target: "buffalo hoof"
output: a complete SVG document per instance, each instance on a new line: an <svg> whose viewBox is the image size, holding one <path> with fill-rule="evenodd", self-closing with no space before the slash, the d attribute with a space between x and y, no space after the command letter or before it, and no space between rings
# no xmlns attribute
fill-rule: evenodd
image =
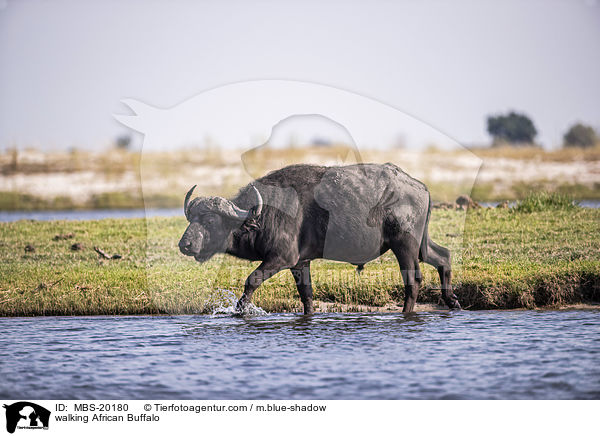
<svg viewBox="0 0 600 436"><path fill-rule="evenodd" d="M462 310L462 308L458 300L453 300L448 305L451 310Z"/></svg>
<svg viewBox="0 0 600 436"><path fill-rule="evenodd" d="M450 310L460 310L462 309L460 304L458 301L457 297L453 294L453 296L449 299L445 300L446 305L447 305Z"/></svg>
<svg viewBox="0 0 600 436"><path fill-rule="evenodd" d="M236 313L243 313L247 305L246 301L242 298L239 299L236 305Z"/></svg>
<svg viewBox="0 0 600 436"><path fill-rule="evenodd" d="M314 313L314 308L312 299L310 299L308 300L303 302L303 311L304 315L313 315Z"/></svg>

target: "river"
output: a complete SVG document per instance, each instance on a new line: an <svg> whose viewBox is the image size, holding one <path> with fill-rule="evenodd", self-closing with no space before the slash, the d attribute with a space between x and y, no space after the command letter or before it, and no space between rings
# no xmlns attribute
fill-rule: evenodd
<svg viewBox="0 0 600 436"><path fill-rule="evenodd" d="M139 218L159 216L169 217L170 216L183 216L183 210L181 206L180 208L150 209L106 209L84 210L30 211L0 211L0 222L10 222L27 219L44 221L59 220L96 220L110 218Z"/></svg>
<svg viewBox="0 0 600 436"><path fill-rule="evenodd" d="M0 388L1 398L72 399L490 399L600 399L600 309L582 310L526 311L478 311L369 314L319 314L309 317L293 314L272 314L243 318L230 315L0 318L0 373L3 379Z"/></svg>

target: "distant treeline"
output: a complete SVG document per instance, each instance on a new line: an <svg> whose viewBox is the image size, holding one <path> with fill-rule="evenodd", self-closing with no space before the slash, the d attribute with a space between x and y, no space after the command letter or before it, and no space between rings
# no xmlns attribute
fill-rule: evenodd
<svg viewBox="0 0 600 436"><path fill-rule="evenodd" d="M533 122L527 115L511 111L505 115L501 115L487 116L487 130L493 139L492 146L505 145L521 146L524 145L535 145L535 138L537 134L537 130ZM582 148L594 147L598 142L599 138L597 133L593 127L580 123L575 123L564 133L563 140L563 147L584 147Z"/></svg>

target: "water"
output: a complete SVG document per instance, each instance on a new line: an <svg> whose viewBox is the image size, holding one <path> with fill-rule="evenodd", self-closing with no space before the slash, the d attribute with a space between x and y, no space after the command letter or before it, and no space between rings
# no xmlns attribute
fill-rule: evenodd
<svg viewBox="0 0 600 436"><path fill-rule="evenodd" d="M211 294L206 304L207 307L212 308L212 314L215 315L224 315L222 314L233 316L239 315L248 316L266 316L268 313L261 308L256 306L252 302L246 305L241 314L237 309L237 305L238 299L233 291L225 289L219 289L216 293Z"/></svg>
<svg viewBox="0 0 600 436"><path fill-rule="evenodd" d="M159 216L169 217L172 216L183 216L183 210L181 206L180 208L150 209L109 209L87 210L70 210L48 211L0 211L0 222L10 222L27 219L46 221L53 220L96 220L108 218L139 218Z"/></svg>
<svg viewBox="0 0 600 436"><path fill-rule="evenodd" d="M591 208L595 209L600 208L600 200L577 200L575 203L581 207L587 208ZM490 202L480 202L479 204L484 207L488 207L495 208L501 203L497 201L492 201ZM511 201L508 205L509 207L513 207L516 205L516 201Z"/></svg>
<svg viewBox="0 0 600 436"><path fill-rule="evenodd" d="M0 319L0 398L75 399L396 399L600 399L600 310L568 310L562 311L532 311L426 312L410 315L394 314L319 314L309 317L292 314L270 314L248 317L234 317L229 315L191 316L57 317Z"/></svg>

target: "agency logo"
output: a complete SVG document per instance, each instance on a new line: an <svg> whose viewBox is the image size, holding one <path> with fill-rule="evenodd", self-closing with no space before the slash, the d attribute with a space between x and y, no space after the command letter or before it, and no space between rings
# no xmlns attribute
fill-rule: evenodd
<svg viewBox="0 0 600 436"><path fill-rule="evenodd" d="M14 433L16 429L48 429L50 416L51 412L43 407L31 402L26 402L17 402L10 405L2 405L6 410L6 428L9 433Z"/></svg>

